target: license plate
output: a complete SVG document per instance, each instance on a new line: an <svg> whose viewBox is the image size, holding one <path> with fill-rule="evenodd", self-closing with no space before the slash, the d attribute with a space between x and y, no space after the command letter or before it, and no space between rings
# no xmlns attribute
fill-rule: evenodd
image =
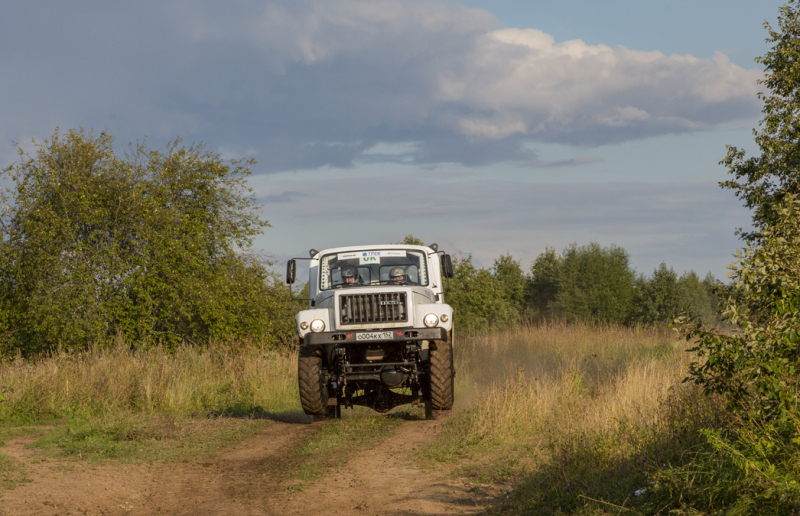
<svg viewBox="0 0 800 516"><path fill-rule="evenodd" d="M382 332L376 332L360 333L356 334L356 341L381 340L393 340L393 331L384 331Z"/></svg>

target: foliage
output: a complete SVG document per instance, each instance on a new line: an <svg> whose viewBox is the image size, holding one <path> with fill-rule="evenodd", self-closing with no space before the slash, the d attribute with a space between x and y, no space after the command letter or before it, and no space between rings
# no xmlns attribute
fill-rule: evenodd
<svg viewBox="0 0 800 516"><path fill-rule="evenodd" d="M678 314L679 309L679 297L677 279L677 275L672 268L667 268L666 264L662 262L654 271L649 282L642 277L637 278L636 285L635 305L638 312L638 318L645 323L656 323L664 321Z"/></svg>
<svg viewBox="0 0 800 516"><path fill-rule="evenodd" d="M706 430L708 446L695 451L686 465L675 465L656 477L655 505L685 514L707 513L726 514L800 514L800 469L800 408L798 404L800 321L800 178L797 166L800 155L800 127L797 116L800 106L800 80L796 65L800 50L800 11L792 0L780 9L778 32L767 26L774 48L758 61L766 66L766 77L762 82L771 91L762 95L765 116L755 139L761 155L745 159L744 152L730 146L723 162L735 178L721 185L733 189L753 212L754 231L742 233L746 246L736 254L736 261L731 266L732 285L716 289L721 293L719 314L736 328L730 333L709 330L687 315L678 319L699 358L690 365L690 380L709 392L722 394L729 412L726 427Z"/></svg>
<svg viewBox="0 0 800 516"><path fill-rule="evenodd" d="M570 245L565 249L559 270L558 289L555 302L555 306L560 313L569 320L595 320L622 323L627 322L633 310L634 280L634 273L629 264L629 257L625 249L612 245L605 248L593 242L586 246Z"/></svg>
<svg viewBox="0 0 800 516"><path fill-rule="evenodd" d="M460 330L473 331L483 329L490 326L501 327L506 327L518 321L520 315L512 301L508 296L508 292L501 281L488 270L474 267L471 255L466 257L453 257L454 277L448 281L446 300L454 309L455 316Z"/></svg>
<svg viewBox="0 0 800 516"><path fill-rule="evenodd" d="M737 253L737 262L732 265L733 286L722 303L721 314L725 319L736 326L738 331L728 334L706 329L684 317L678 321L686 324L687 339L697 340L693 350L700 358L691 365L691 379L709 391L726 395L733 405L742 409L753 410L760 416L770 416L788 410L797 410L797 387L800 329L800 202L789 193L784 207L774 209L774 219L758 233L759 245L747 247Z"/></svg>
<svg viewBox="0 0 800 516"><path fill-rule="evenodd" d="M594 242L587 246L570 245L561 256L549 247L536 258L527 275L510 254L504 254L495 260L491 271L475 268L471 257L456 259L454 263L456 277L451 283L448 301L457 311L460 323L471 330L489 327L505 327L523 318L534 321L565 318L571 321L581 320L608 323L641 322L647 324L660 324L669 321L682 310L701 315L705 321L713 319L711 303L715 298L716 281L709 275L703 283L692 270L679 276L663 263L649 279L642 276L635 278L624 249L614 246L604 248Z"/></svg>
<svg viewBox="0 0 800 516"><path fill-rule="evenodd" d="M800 261L800 221L800 212L797 164L800 157L800 126L796 117L800 106L800 77L797 73L796 61L800 52L800 11L793 0L781 8L778 20L780 32L766 24L773 48L758 61L766 66L766 77L762 82L770 92L759 95L764 101L764 117L754 138L760 150L760 156L745 159L743 151L730 147L724 162L735 179L721 185L734 190L754 212L755 231L742 234L747 247L736 254L736 262L731 266L733 283L721 303L720 315L739 328L732 336L705 330L695 323L687 325L687 338L697 339L696 351L701 359L692 366L692 379L710 391L724 393L736 409L753 411L762 418L797 409L797 368L800 319Z"/></svg>
<svg viewBox="0 0 800 516"><path fill-rule="evenodd" d="M524 309L525 305L527 285L528 281L518 261L514 260L510 254L504 254L495 260L492 274L501 285L503 292L503 299L510 303L518 313L522 313Z"/></svg>
<svg viewBox="0 0 800 516"><path fill-rule="evenodd" d="M398 243L405 245L412 245L425 246L423 240L411 234L407 234L409 235L405 235L404 239Z"/></svg>
<svg viewBox="0 0 800 516"><path fill-rule="evenodd" d="M723 187L733 189L738 197L744 200L746 206L754 210L754 222L758 227L767 224L775 215L787 195L800 193L800 179L797 172L797 165L800 160L800 129L797 114L800 109L800 81L796 64L800 55L800 12L794 0L790 0L785 6L781 7L778 19L779 30L775 30L765 23L770 35L766 41L773 44L772 49L764 56L755 59L765 67L766 76L760 83L768 87L769 93L759 93L759 97L764 101L764 117L760 123L761 131L754 131L755 141L761 151L759 156L745 158L745 151L729 145L727 155L721 163L727 166L734 179L721 183ZM746 238L751 236L757 240L759 236L745 234Z"/></svg>
<svg viewBox="0 0 800 516"><path fill-rule="evenodd" d="M534 261L531 266L529 280L529 287L527 295L527 301L534 315L538 317L547 317L552 315L553 307L558 291L558 282L561 259L554 248L547 247Z"/></svg>
<svg viewBox="0 0 800 516"><path fill-rule="evenodd" d="M699 316L705 321L713 319L710 296L705 284L701 281L694 271L686 272L679 277L672 268L668 268L663 262L654 272L649 281L641 276L636 279L635 299L634 304L636 308L636 319L647 324L655 324L669 322L683 310Z"/></svg>
<svg viewBox="0 0 800 516"><path fill-rule="evenodd" d="M715 312L711 302L717 299L713 292L716 282L711 274L709 282L700 280L698 275L692 270L681 275L677 281L679 304L679 309L699 316L704 321L716 321ZM673 320L672 313L668 320Z"/></svg>
<svg viewBox="0 0 800 516"><path fill-rule="evenodd" d="M115 154L111 136L72 130L63 135L57 130L50 141L37 142L34 156L20 151L20 160L3 171L10 188L5 192L0 249L0 299L4 329L2 351L18 350L26 354L59 348L84 348L92 344L107 342L119 334L140 347L160 342L172 346L182 341L195 342L249 335L275 340L282 330L276 316L287 309L276 278L257 256L242 253L268 223L261 219L245 182L251 161L223 161L219 155L206 151L202 145L186 147L175 140L162 152L138 144L129 146L123 158Z"/></svg>
<svg viewBox="0 0 800 516"><path fill-rule="evenodd" d="M654 470L645 506L647 515L669 507L674 507L670 514L699 514L763 515L800 514L800 445L800 422L794 414L788 413L769 423L756 418L728 420L728 425L721 428L708 427L700 431L704 440L666 468Z"/></svg>

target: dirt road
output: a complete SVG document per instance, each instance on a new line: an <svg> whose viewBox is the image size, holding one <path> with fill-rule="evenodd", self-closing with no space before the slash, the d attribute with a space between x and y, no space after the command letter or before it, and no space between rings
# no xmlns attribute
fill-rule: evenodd
<svg viewBox="0 0 800 516"><path fill-rule="evenodd" d="M447 469L420 469L412 461L413 453L434 438L442 422L409 420L378 446L358 451L340 466L327 471L321 479L298 491L284 473L286 456L314 431L314 424L275 422L258 435L223 451L213 459L149 465L90 464L82 461L60 461L48 458L39 450L25 447L35 439L30 436L9 441L3 452L23 463L30 482L22 483L12 490L3 490L0 507L7 515L265 515L324 514L328 516L357 514L368 515L474 514L480 512L485 501Z"/></svg>

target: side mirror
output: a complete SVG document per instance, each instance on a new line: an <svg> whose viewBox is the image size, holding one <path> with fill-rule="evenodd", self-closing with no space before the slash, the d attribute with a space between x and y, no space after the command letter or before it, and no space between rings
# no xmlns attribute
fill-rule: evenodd
<svg viewBox="0 0 800 516"><path fill-rule="evenodd" d="M287 262L286 283L291 285L295 282L296 276L296 262L293 258Z"/></svg>
<svg viewBox="0 0 800 516"><path fill-rule="evenodd" d="M442 254L441 259L442 273L445 278L453 278L454 274L450 255L446 254Z"/></svg>

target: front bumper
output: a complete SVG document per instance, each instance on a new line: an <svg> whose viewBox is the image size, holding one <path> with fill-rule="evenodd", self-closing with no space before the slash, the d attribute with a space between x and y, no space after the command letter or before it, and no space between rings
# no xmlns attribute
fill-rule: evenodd
<svg viewBox="0 0 800 516"><path fill-rule="evenodd" d="M399 342L423 340L431 340L448 341L447 331L443 328L395 328L388 330L362 330L308 333L303 340L303 345L315 345L336 344L355 343L368 344L374 342L385 342L390 341ZM381 338L365 338L377 334L386 334Z"/></svg>

